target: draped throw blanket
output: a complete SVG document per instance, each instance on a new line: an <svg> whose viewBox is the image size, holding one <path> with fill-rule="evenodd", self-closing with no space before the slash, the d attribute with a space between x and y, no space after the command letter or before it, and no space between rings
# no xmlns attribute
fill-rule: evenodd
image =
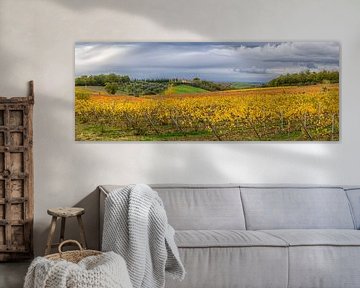
<svg viewBox="0 0 360 288"><path fill-rule="evenodd" d="M104 288L132 288L124 259L118 255L112 252L111 252L96 256L90 256L83 259L77 264L63 260L50 260L44 257L36 257L28 269L25 279L24 288L87 288L91 287Z"/></svg>
<svg viewBox="0 0 360 288"><path fill-rule="evenodd" d="M103 232L102 251L113 251L121 255L126 261L131 281L134 288L161 288L165 286L165 271L170 274L173 278L181 280L184 278L185 272L179 256L178 249L174 240L174 229L168 224L166 213L164 209L162 201L156 192L148 186L144 184L131 185L113 192L109 194L105 201L104 228Z"/></svg>

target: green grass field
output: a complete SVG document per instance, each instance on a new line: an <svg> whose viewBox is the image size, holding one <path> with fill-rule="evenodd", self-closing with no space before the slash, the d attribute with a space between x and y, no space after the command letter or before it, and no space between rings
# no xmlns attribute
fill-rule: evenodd
<svg viewBox="0 0 360 288"><path fill-rule="evenodd" d="M178 94L191 94L198 93L207 92L207 90L201 88L195 87L189 85L181 84L183 85L179 85L168 88L165 93Z"/></svg>
<svg viewBox="0 0 360 288"><path fill-rule="evenodd" d="M231 87L234 89L241 89L254 87L257 85L253 84L244 82L233 82L232 84L231 82Z"/></svg>

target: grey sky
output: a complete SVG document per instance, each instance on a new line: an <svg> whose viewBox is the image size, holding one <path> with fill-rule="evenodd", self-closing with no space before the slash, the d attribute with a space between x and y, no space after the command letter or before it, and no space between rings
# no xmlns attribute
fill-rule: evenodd
<svg viewBox="0 0 360 288"><path fill-rule="evenodd" d="M166 78L180 78L191 79L195 77L213 81L225 81L264 82L276 77L280 74L298 72L305 70L317 71L322 70L339 70L339 59L340 47L337 42L172 42L168 43L164 42L89 42L85 43L76 43L75 50L75 76L114 73L129 75L132 78L143 79Z"/></svg>

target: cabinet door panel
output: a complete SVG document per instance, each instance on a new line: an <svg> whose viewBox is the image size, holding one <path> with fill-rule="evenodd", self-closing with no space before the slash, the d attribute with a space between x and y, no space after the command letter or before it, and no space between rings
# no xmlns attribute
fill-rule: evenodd
<svg viewBox="0 0 360 288"><path fill-rule="evenodd" d="M5 98L0 97L0 261L18 260L32 257L33 192L32 133L32 116L33 96L27 97Z"/></svg>

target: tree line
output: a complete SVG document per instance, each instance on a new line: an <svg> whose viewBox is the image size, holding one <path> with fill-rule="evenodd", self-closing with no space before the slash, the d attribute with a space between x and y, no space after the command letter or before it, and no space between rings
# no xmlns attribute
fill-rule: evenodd
<svg viewBox="0 0 360 288"><path fill-rule="evenodd" d="M300 85L298 86L305 85L311 85L325 83L339 83L339 71L329 71L325 70L318 72L311 72L309 70L298 73L286 74L278 76L277 78L270 80L267 84L266 82L265 86L275 87L273 86L285 86Z"/></svg>
<svg viewBox="0 0 360 288"><path fill-rule="evenodd" d="M119 91L128 95L136 96L145 95L157 95L162 93L170 87L184 84L213 92L214 91L221 91L233 89L237 89L237 87L233 87L231 83L223 83L204 80L197 77L189 80L175 78L171 79L148 79L144 80L136 79L132 79L127 75L120 75L113 73L109 74L91 75L83 75L76 78L75 81L75 86L102 86L110 94L114 94ZM339 83L339 71L329 71L311 72L308 70L299 73L285 74L271 80L262 86L267 87L300 85L311 85L323 83Z"/></svg>
<svg viewBox="0 0 360 288"><path fill-rule="evenodd" d="M129 76L125 75L120 75L113 73L109 74L87 75L78 76L75 80L75 86L103 86L109 94L114 94L119 91L132 96L149 95L157 95L163 93L170 85L173 86L184 84L210 91L219 91L226 90L231 88L231 84L217 83L210 81L201 80L200 78L195 78L191 80L187 80L175 78L171 79L149 79L143 80L135 79L131 80Z"/></svg>
<svg viewBox="0 0 360 288"><path fill-rule="evenodd" d="M75 86L104 86L108 83L114 83L121 84L130 82L130 77L126 75L120 75L113 73L109 74L91 75L83 75L75 78Z"/></svg>

